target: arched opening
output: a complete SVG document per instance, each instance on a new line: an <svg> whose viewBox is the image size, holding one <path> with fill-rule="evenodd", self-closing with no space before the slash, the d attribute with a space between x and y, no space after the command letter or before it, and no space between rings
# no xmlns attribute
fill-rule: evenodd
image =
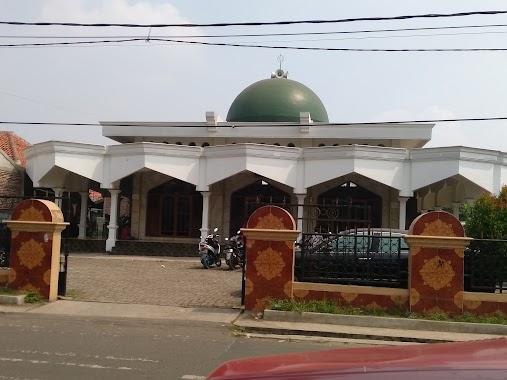
<svg viewBox="0 0 507 380"><path fill-rule="evenodd" d="M348 229L382 227L382 200L380 196L350 181L323 193L318 198L318 203L320 208L327 211L319 214L316 223L316 227L319 231L337 233Z"/></svg>
<svg viewBox="0 0 507 380"><path fill-rule="evenodd" d="M204 142L202 145L202 147L206 147L210 145L208 142Z"/></svg>
<svg viewBox="0 0 507 380"><path fill-rule="evenodd" d="M203 202L201 193L195 190L195 186L176 179L171 180L150 190L147 196L146 225L146 236L155 237L200 237L200 232Z"/></svg>
<svg viewBox="0 0 507 380"><path fill-rule="evenodd" d="M196 143L195 142L191 142L190 141L189 146L196 146Z"/></svg>
<svg viewBox="0 0 507 380"><path fill-rule="evenodd" d="M294 147L296 146L292 143L290 143L286 146L290 147Z"/></svg>
<svg viewBox="0 0 507 380"><path fill-rule="evenodd" d="M243 188L232 193L231 198L230 225L229 235L234 235L238 229L244 226L248 220L249 216L258 208L269 203L278 203L276 204L290 203L290 194L283 191L270 184L264 180L260 179L255 182Z"/></svg>

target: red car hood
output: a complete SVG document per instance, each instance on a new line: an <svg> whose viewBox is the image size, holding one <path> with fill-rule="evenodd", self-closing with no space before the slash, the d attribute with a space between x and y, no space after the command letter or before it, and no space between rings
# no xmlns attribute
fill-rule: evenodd
<svg viewBox="0 0 507 380"><path fill-rule="evenodd" d="M385 379L394 380L401 379L408 380L433 378L438 379L507 379L507 339L500 339L438 344L427 344L404 346L376 347L329 350L241 359L224 363L208 376L208 380L253 379L306 379L310 380L325 379Z"/></svg>

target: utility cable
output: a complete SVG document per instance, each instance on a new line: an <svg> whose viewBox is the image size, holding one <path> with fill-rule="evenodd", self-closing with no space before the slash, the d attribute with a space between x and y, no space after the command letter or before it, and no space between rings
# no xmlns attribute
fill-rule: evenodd
<svg viewBox="0 0 507 380"><path fill-rule="evenodd" d="M383 49L361 48L337 48L290 46L267 45L251 44L226 43L169 39L150 38L150 41L164 42L182 44L188 44L212 46L255 48L289 50L331 51L348 52L482 52L507 51L507 48L430 48L426 49L420 48L410 49L406 48L400 49ZM8 48L12 47L16 48L25 47L41 47L83 45L88 45L92 44L96 45L110 43L120 43L146 41L146 38L130 38L132 39L116 40L82 41L64 42L34 43L10 44L0 44L0 48Z"/></svg>
<svg viewBox="0 0 507 380"><path fill-rule="evenodd" d="M366 17L328 20L295 20L264 22L241 22L219 23L204 23L160 24L142 24L120 23L83 23L61 22L31 22L9 21L0 21L0 25L33 26L56 26L79 27L113 27L136 28L155 28L178 27L193 28L216 27L247 26L293 25L300 24L322 24L345 23L364 21L388 21L431 18L432 19L474 16L478 15L482 16L507 14L507 10L493 10L489 11L479 11L463 12L444 14L430 14L408 15L385 17Z"/></svg>
<svg viewBox="0 0 507 380"><path fill-rule="evenodd" d="M409 28L374 29L342 31L308 32L278 33L256 33L234 34L222 34L200 35L182 35L154 36L150 38L226 38L249 37L264 37L287 36L318 35L346 34L377 33L401 32L408 31L425 31L455 29L482 28L488 28L507 27L507 24L487 24L479 25L475 24L473 25L451 26L431 27ZM121 36L65 36L47 35L43 36L39 35L0 35L0 38L25 39L111 39L134 38L139 38L142 36L129 36L125 35Z"/></svg>
<svg viewBox="0 0 507 380"><path fill-rule="evenodd" d="M505 117L466 118L442 119L432 119L422 120L420 119L400 121L365 122L337 123L316 123L315 125L323 124L328 125L346 126L351 125L378 125L401 124L437 123L450 122L463 122L486 121L498 121L507 120L507 116ZM105 125L98 123L83 123L47 122L32 122L10 121L0 121L0 125L32 125L55 126L104 126L111 127L109 126L120 127L143 127L150 126L151 123L108 123ZM285 126L299 126L302 124L296 123L293 124L289 123L267 123L270 124L277 124ZM230 122L230 126L235 124Z"/></svg>

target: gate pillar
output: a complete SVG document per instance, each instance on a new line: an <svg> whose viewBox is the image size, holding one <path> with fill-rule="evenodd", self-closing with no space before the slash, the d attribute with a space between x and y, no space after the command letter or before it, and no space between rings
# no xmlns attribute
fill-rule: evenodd
<svg viewBox="0 0 507 380"><path fill-rule="evenodd" d="M39 292L43 298L54 302L57 298L60 261L61 233L69 223L64 222L63 215L60 209L55 203L45 200L31 199L20 202L14 209L10 220L4 222L11 230L11 250L8 288L15 290L33 290Z"/></svg>
<svg viewBox="0 0 507 380"><path fill-rule="evenodd" d="M464 249L472 239L465 237L464 228L457 218L450 213L439 211L433 211L421 215L413 221L405 240L409 246L409 276L410 310L414 312L429 313L463 314L464 269Z"/></svg>
<svg viewBox="0 0 507 380"><path fill-rule="evenodd" d="M296 225L292 215L281 207L268 205L260 208L253 212L248 221L246 228L240 229L246 238L246 269L245 292L245 310L263 311L270 299L289 299L293 297L294 262L295 241L300 231L296 230Z"/></svg>

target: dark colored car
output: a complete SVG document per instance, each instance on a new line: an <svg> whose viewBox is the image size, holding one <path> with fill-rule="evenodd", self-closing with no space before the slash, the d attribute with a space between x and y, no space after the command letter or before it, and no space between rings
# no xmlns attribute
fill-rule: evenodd
<svg viewBox="0 0 507 380"><path fill-rule="evenodd" d="M295 262L295 277L298 281L361 285L401 287L406 287L408 280L408 264L409 248L403 237L406 232L387 230L364 230L351 233L347 232L337 235L314 234L303 236L303 240L296 251Z"/></svg>
<svg viewBox="0 0 507 380"><path fill-rule="evenodd" d="M430 379L441 380L458 379L462 380L489 379L507 379L507 339L501 339L473 341L453 343L426 344L399 346L340 349L241 359L224 363L208 376L208 380L263 380L270 379L285 380L292 379L319 380L341 379L360 380L425 380Z"/></svg>

